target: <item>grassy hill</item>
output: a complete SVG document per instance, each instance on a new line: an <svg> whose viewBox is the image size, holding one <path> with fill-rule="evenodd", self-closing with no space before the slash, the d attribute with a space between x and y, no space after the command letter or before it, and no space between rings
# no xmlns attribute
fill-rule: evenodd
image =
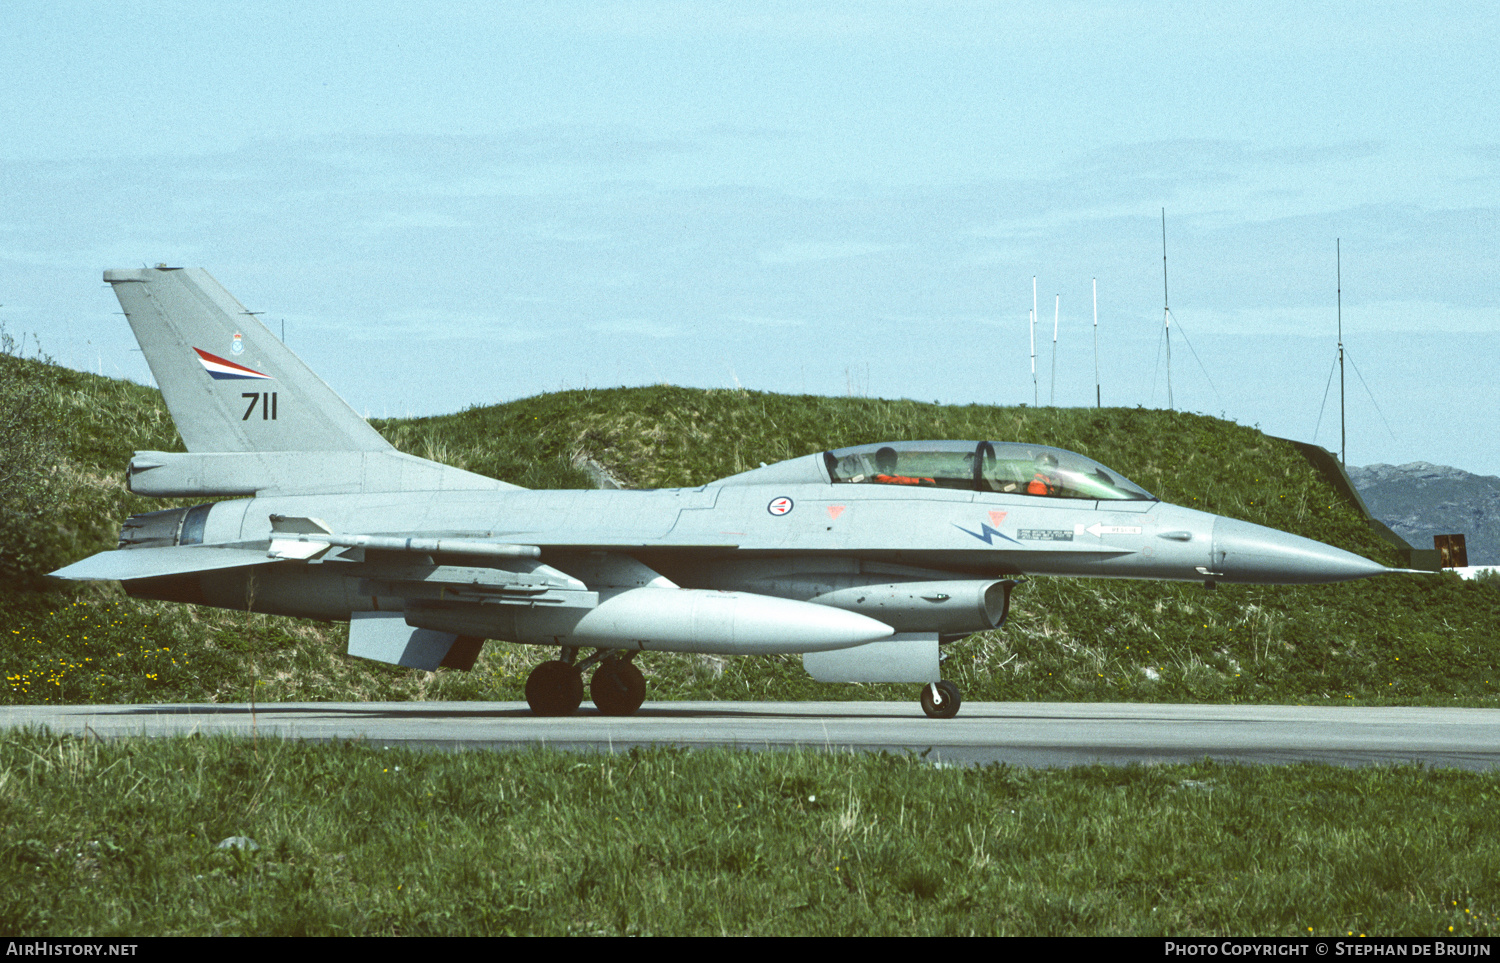
<svg viewBox="0 0 1500 963"><path fill-rule="evenodd" d="M127 599L115 585L69 586L45 579L41 573L114 544L120 521L130 513L169 505L124 491L123 470L134 449L182 450L159 394L155 390L0 354L0 417L8 397L28 397L42 413L19 435L0 434L4 464L27 458L30 485L20 496L0 493L0 609L6 682L0 697L13 702L519 698L529 667L548 656L545 650L489 642L473 673L397 670L343 656L346 628L304 621ZM698 485L757 465L843 445L884 439L988 438L1046 443L1088 454L1167 500L1301 534L1395 565L1390 547L1372 535L1355 506L1334 491L1292 445L1224 420L1145 409L1031 409L657 387L550 394L441 417L375 423L401 449L534 488L593 487L581 464L592 462L633 488ZM1202 586L1083 579L1035 579L1017 589L1009 625L951 646L945 675L960 683L966 699L1497 705L1500 670L1494 667L1494 628L1500 623L1500 590L1494 583L1463 583L1454 576L1391 576L1331 587ZM802 671L799 657L720 658L664 655L641 659L651 698L914 698L913 686L833 686L814 683ZM13 439L22 436L33 447L17 454Z"/></svg>

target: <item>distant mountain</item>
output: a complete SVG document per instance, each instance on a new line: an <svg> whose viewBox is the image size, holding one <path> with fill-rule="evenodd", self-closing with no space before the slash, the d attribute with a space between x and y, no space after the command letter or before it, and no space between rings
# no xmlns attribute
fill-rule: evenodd
<svg viewBox="0 0 1500 963"><path fill-rule="evenodd" d="M1500 564L1500 477L1477 475L1452 467L1416 462L1399 466L1383 464L1346 468L1349 476L1372 514L1418 549L1432 549L1434 534L1465 534L1469 565Z"/></svg>

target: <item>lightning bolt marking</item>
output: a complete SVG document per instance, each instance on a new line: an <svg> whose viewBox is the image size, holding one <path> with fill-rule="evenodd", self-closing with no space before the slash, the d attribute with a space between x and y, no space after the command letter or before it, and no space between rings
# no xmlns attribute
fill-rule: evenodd
<svg viewBox="0 0 1500 963"><path fill-rule="evenodd" d="M1018 541L1009 537L987 524L981 524L981 533L976 533L954 523L954 527L990 545L994 544L992 537L998 537L1014 544L1021 545Z"/></svg>

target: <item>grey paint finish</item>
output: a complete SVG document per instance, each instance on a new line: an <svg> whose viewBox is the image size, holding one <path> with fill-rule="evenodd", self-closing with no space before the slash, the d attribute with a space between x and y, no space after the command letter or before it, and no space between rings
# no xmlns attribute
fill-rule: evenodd
<svg viewBox="0 0 1500 963"><path fill-rule="evenodd" d="M1386 568L1345 551L1270 529L1160 502L1113 469L1062 448L1002 441L895 441L815 453L694 488L653 491L529 491L395 451L203 270L143 269L107 271L190 453L138 452L130 467L131 489L153 495L232 499L128 520L118 548L59 570L61 578L121 580L133 596L352 622L350 653L415 667L436 667L459 636L557 647L561 663L574 664L580 648L634 652L803 653L862 648L843 656L813 658L819 679L938 682L937 642L1000 626L1012 577L1019 574L1267 583L1333 582L1386 572ZM583 687L556 662L527 684L528 701L545 714L572 712Z"/></svg>

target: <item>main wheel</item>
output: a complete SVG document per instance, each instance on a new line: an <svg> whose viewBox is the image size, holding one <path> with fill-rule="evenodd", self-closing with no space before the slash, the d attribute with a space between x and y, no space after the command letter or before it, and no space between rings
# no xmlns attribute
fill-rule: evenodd
<svg viewBox="0 0 1500 963"><path fill-rule="evenodd" d="M960 689L952 682L945 679L934 684L938 694L934 695L934 685L925 685L921 691L920 702L926 715L931 718L953 718L957 714L962 703Z"/></svg>
<svg viewBox="0 0 1500 963"><path fill-rule="evenodd" d="M593 702L602 714L617 716L631 715L640 707L644 700L646 686L643 674L633 663L614 658L607 658L599 664L592 676L590 684L590 694Z"/></svg>
<svg viewBox="0 0 1500 963"><path fill-rule="evenodd" d="M583 687L580 673L576 667L562 661L552 660L541 663L529 674L525 688L526 700L534 714L541 716L563 716L572 714L580 706L583 696Z"/></svg>

